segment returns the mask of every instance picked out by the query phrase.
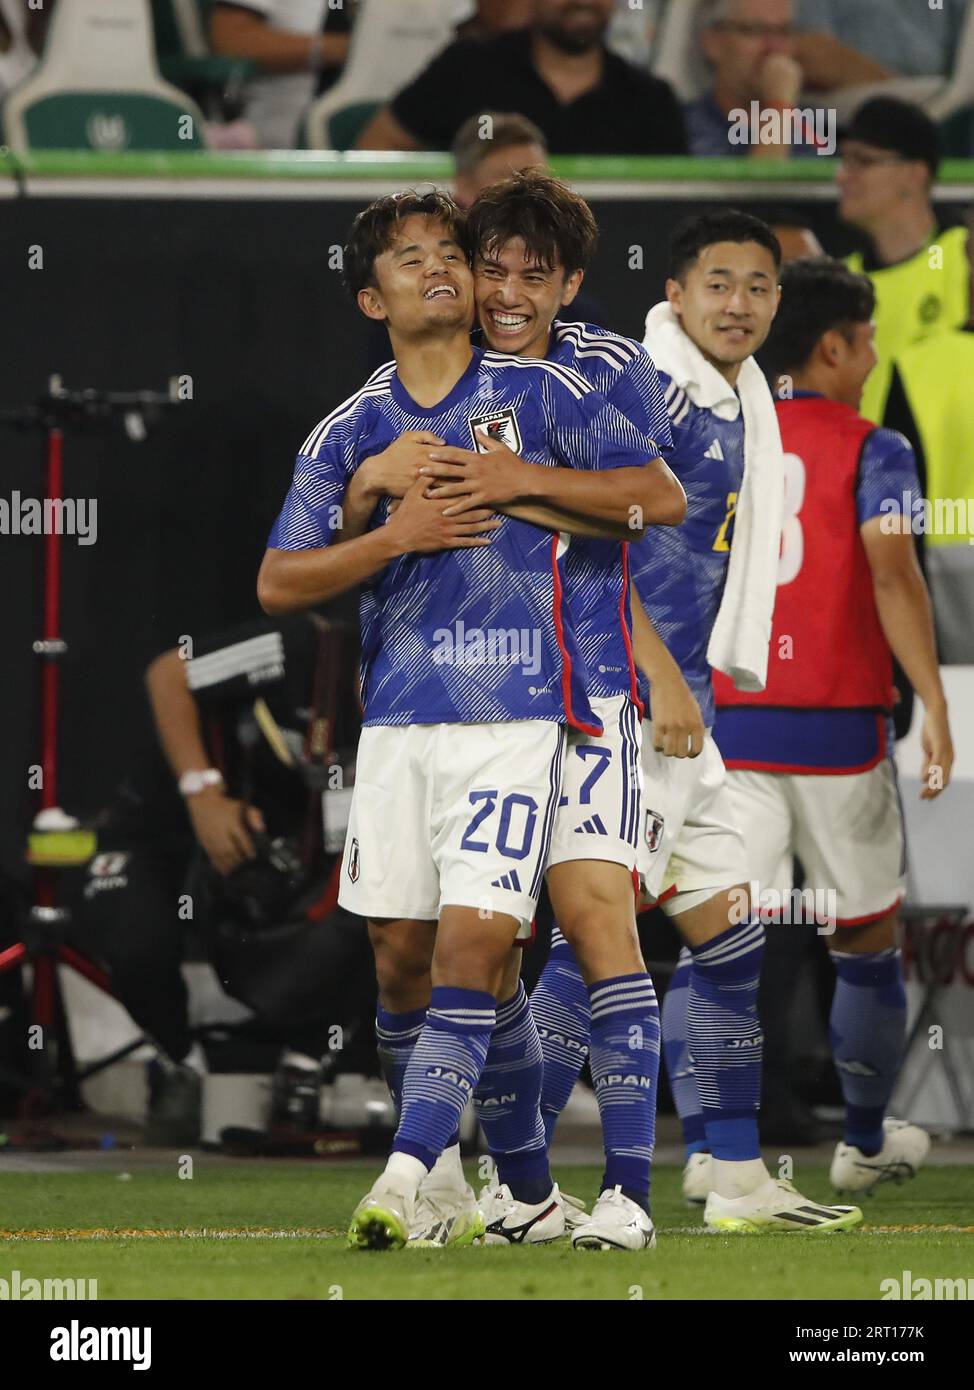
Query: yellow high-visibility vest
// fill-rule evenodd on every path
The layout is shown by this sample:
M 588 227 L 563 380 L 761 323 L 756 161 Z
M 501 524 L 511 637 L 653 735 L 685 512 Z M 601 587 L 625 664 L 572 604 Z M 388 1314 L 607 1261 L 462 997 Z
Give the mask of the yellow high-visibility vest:
M 970 311 L 970 269 L 966 227 L 953 227 L 934 235 L 928 243 L 910 259 L 894 266 L 866 271 L 860 252 L 848 257 L 846 263 L 854 272 L 868 275 L 876 292 L 876 346 L 880 362 L 868 378 L 860 410 L 863 415 L 877 424 L 881 422 L 895 362 L 903 351 L 917 342 L 962 326 L 968 319 Z
M 968 545 L 974 529 L 974 429 L 974 332 L 952 331 L 928 339 L 905 350 L 898 359 L 897 366 L 922 445 L 926 467 L 926 495 L 930 508 L 930 523 L 926 536 L 926 546 Z

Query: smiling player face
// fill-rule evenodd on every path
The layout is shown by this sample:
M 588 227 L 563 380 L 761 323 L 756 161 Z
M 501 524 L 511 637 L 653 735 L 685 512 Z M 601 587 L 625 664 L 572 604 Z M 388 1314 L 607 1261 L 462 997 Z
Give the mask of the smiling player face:
M 463 250 L 449 227 L 435 218 L 413 215 L 405 218 L 392 245 L 375 259 L 375 285 L 359 292 L 359 305 L 369 317 L 385 320 L 392 331 L 406 338 L 469 330 L 473 316 L 473 278 Z
M 490 347 L 495 350 L 521 356 L 544 357 L 547 351 L 552 321 L 562 306 L 575 299 L 582 277 L 579 271 L 566 278 L 563 267 L 545 267 L 529 252 L 523 238 L 517 237 L 500 247 L 492 247 L 474 257 L 474 288 L 478 320 Z
M 667 281 L 667 296 L 688 335 L 714 365 L 732 381 L 736 379 L 736 369 L 765 342 L 779 303 L 778 275 L 773 256 L 768 249 L 755 242 L 720 242 L 704 248 L 697 260 L 686 272 L 683 281 Z

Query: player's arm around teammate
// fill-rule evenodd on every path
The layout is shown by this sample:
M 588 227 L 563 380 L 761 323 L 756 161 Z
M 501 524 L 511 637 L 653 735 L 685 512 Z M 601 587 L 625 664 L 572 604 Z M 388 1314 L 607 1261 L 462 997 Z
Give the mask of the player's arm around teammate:
M 686 497 L 679 482 L 662 458 L 647 458 L 645 466 L 600 472 L 564 468 L 541 469 L 521 459 L 500 440 L 487 440 L 482 453 L 447 446 L 430 450 L 431 464 L 420 469 L 424 476 L 436 477 L 435 498 L 453 500 L 449 513 L 460 515 L 477 508 L 492 507 L 506 510 L 519 504 L 538 505 L 624 528 L 628 540 L 641 536 L 650 524 L 679 525 L 686 513 Z M 607 534 L 619 535 L 615 529 Z
M 385 526 L 341 544 L 305 550 L 285 550 L 268 547 L 258 575 L 257 596 L 265 612 L 273 616 L 306 609 L 357 586 L 380 571 L 393 559 L 409 553 L 428 554 L 447 549 L 483 547 L 491 540 L 485 533 L 497 523 L 449 516 L 445 507 L 428 496 L 428 481 L 419 479 L 406 491 L 400 506 Z

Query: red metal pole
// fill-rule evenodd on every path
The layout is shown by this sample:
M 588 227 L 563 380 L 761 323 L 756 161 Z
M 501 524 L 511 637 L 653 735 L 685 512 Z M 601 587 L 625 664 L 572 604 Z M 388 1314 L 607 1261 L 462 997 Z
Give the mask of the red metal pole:
M 61 539 L 56 527 L 50 526 L 44 537 L 45 584 L 44 599 L 43 636 L 47 652 L 43 659 L 41 686 L 41 750 L 43 782 L 40 808 L 45 810 L 57 806 L 57 752 L 60 657 L 52 652 L 52 645 L 60 640 Z M 63 485 L 63 434 L 59 428 L 53 427 L 48 434 L 46 497 L 56 501 L 61 500 Z

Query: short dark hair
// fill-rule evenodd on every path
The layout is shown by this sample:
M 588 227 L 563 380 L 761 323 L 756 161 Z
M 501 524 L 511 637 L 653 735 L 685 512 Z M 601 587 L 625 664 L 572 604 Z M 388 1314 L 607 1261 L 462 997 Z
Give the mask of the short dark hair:
M 783 267 L 781 279 L 782 295 L 779 309 L 766 342 L 760 354 L 761 364 L 772 379 L 802 369 L 808 362 L 817 344 L 826 332 L 837 329 L 850 339 L 853 325 L 869 322 L 874 313 L 876 301 L 874 288 L 868 277 L 854 273 L 840 261 L 830 258 L 793 260 Z
M 471 174 L 487 156 L 501 150 L 535 143 L 547 154 L 547 138 L 536 124 L 518 113 L 486 112 L 470 116 L 457 130 L 451 148 L 457 174 Z M 484 137 L 482 122 L 486 119 L 490 120 L 489 137 Z
M 465 250 L 464 214 L 449 194 L 437 189 L 422 193 L 412 188 L 398 193 L 377 198 L 358 214 L 352 224 L 343 253 L 343 280 L 354 301 L 361 289 L 375 285 L 375 259 L 391 247 L 403 221 L 414 214 L 442 221 Z
M 507 179 L 482 191 L 467 213 L 467 237 L 472 257 L 499 249 L 515 238 L 521 237 L 529 254 L 550 271 L 560 264 L 566 275 L 588 268 L 597 247 L 598 227 L 588 203 L 560 180 L 546 173 L 531 170 L 516 173 Z
M 692 216 L 678 225 L 671 238 L 669 250 L 669 278 L 681 280 L 687 271 L 697 260 L 703 250 L 712 245 L 724 242 L 740 243 L 755 242 L 768 250 L 774 259 L 776 270 L 782 266 L 782 252 L 777 237 L 766 223 L 750 214 L 732 208 Z

